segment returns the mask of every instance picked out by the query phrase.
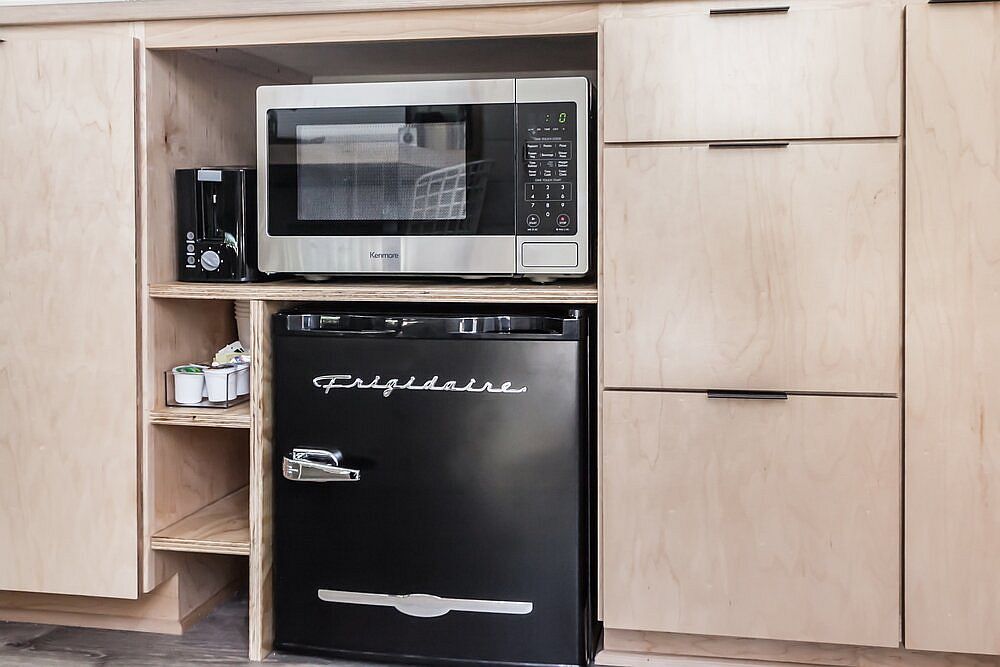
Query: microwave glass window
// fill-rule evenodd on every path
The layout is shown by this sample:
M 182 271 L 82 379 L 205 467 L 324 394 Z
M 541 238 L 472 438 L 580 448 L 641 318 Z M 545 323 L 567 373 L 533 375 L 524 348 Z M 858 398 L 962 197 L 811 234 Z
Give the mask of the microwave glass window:
M 503 235 L 514 233 L 515 188 L 517 153 L 513 104 L 368 107 L 335 107 L 272 109 L 268 111 L 267 232 L 277 236 L 342 236 Z
M 381 123 L 318 125 L 301 125 L 296 128 L 298 179 L 298 218 L 305 221 L 332 220 L 463 220 L 467 217 L 470 172 L 481 176 L 483 169 L 467 164 L 466 139 L 466 122 L 432 122 L 428 123 Z

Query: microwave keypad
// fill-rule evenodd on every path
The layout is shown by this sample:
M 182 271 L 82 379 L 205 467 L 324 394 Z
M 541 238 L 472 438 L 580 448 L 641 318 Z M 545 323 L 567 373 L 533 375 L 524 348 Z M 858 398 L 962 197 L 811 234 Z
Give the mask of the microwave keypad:
M 520 103 L 518 107 L 518 138 L 520 146 L 519 172 L 522 185 L 517 206 L 517 233 L 528 235 L 575 235 L 577 230 L 576 213 L 576 197 L 577 191 L 575 143 L 577 126 L 575 103 Z
M 554 182 L 550 183 L 544 182 L 530 182 L 525 184 L 525 199 L 530 202 L 539 201 L 572 201 L 572 183 L 566 182 Z

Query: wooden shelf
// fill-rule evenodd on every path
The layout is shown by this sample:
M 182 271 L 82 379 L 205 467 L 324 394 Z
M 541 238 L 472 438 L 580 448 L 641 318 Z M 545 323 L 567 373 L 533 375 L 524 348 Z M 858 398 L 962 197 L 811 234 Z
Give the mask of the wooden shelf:
M 240 489 L 201 509 L 155 534 L 151 540 L 151 547 L 155 550 L 240 555 L 248 555 L 250 542 L 249 519 L 249 485 Z
M 163 407 L 152 410 L 149 415 L 150 422 L 154 424 L 185 426 L 196 426 L 226 428 L 250 428 L 250 402 L 245 402 L 230 408 L 203 408 Z
M 224 284 L 172 282 L 149 285 L 149 295 L 154 298 L 307 301 L 385 302 L 525 303 L 597 303 L 597 285 L 593 282 L 568 280 L 549 284 L 537 284 L 525 281 L 470 280 L 436 281 L 338 281 L 313 282 L 293 280 L 251 284 Z

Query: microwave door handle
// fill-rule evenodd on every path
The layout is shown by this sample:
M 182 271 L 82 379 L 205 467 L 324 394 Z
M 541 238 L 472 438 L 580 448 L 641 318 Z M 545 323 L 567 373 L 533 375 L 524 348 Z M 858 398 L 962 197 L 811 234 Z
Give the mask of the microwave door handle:
M 342 453 L 336 450 L 332 451 L 316 449 L 297 448 L 292 450 L 292 458 L 283 457 L 282 473 L 285 478 L 294 481 L 317 482 L 360 481 L 360 470 L 341 467 Z

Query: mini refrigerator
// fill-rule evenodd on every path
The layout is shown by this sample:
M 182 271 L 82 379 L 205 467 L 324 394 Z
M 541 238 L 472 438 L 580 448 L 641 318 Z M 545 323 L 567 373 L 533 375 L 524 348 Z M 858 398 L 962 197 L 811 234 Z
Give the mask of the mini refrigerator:
M 437 664 L 585 665 L 592 661 L 596 639 L 594 390 L 591 320 L 583 310 L 472 314 L 455 312 L 394 314 L 311 310 L 281 312 L 273 319 L 275 550 L 274 573 L 275 643 L 277 649 L 365 660 Z

